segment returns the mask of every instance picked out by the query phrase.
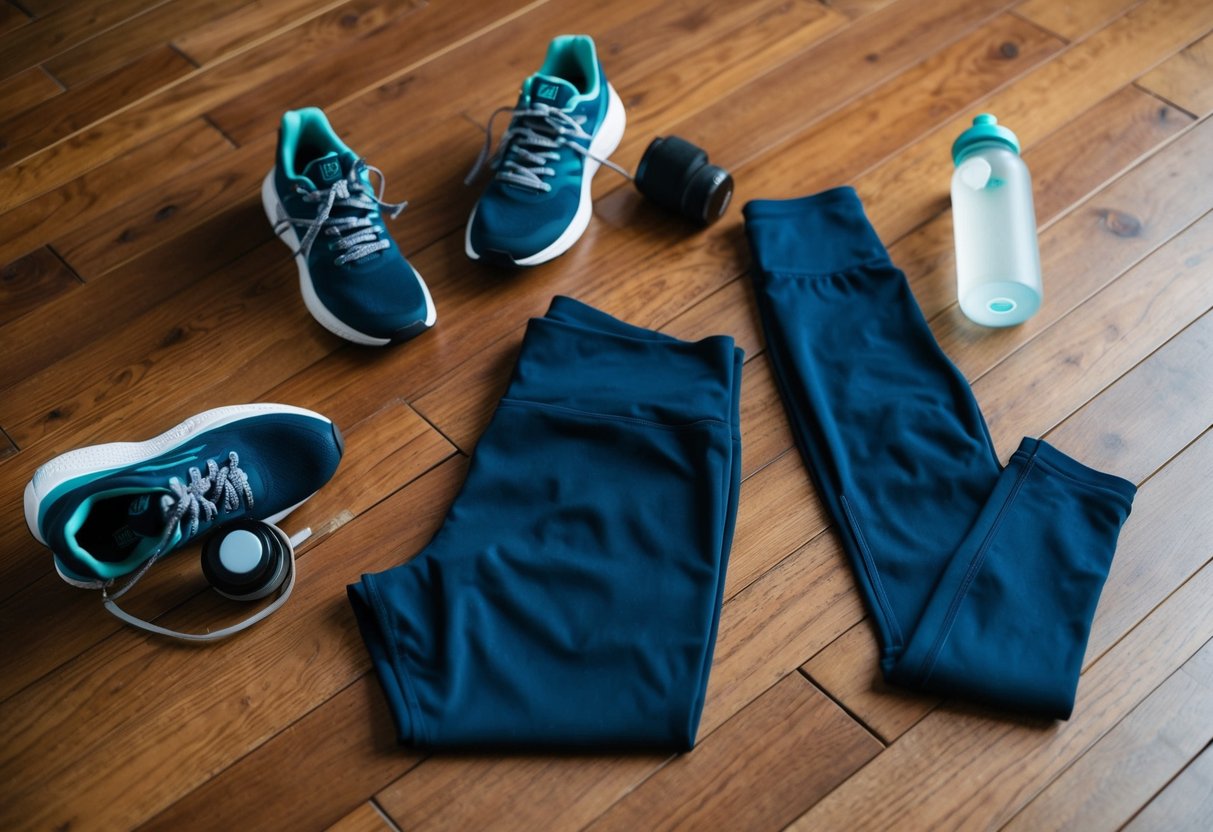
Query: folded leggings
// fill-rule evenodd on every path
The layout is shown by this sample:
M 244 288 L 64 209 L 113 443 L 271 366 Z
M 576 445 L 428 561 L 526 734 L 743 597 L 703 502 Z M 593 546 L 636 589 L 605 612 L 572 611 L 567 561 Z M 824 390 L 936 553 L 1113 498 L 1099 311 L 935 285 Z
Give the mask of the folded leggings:
M 546 316 L 530 320 L 511 381 L 473 455 L 464 485 L 434 539 L 410 561 L 349 586 L 349 596 L 402 742 L 430 748 L 687 749 L 694 744 L 713 652 L 736 511 L 740 469 L 739 396 L 742 353 L 726 335 L 689 343 L 626 324 L 569 298 L 555 297 Z
M 1133 483 L 1088 468 L 1040 439 L 1025 438 L 1003 468 L 968 383 L 938 346 L 901 272 L 891 262 L 852 188 L 840 188 L 802 199 L 753 201 L 745 207 L 746 230 L 756 265 L 753 278 L 768 351 L 799 449 L 839 534 L 879 634 L 882 671 L 889 682 L 1032 714 L 1066 719 L 1071 712 L 1093 614 L 1135 492 Z

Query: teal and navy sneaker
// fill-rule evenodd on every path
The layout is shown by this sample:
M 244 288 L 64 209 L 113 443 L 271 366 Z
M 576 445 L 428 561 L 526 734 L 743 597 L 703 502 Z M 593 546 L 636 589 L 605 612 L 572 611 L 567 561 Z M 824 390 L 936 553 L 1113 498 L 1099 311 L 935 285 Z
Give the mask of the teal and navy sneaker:
M 540 71 L 525 80 L 516 106 L 503 108 L 492 115 L 512 111 L 512 119 L 490 164 L 496 173 L 472 211 L 466 230 L 465 249 L 469 258 L 516 266 L 532 266 L 553 259 L 570 248 L 584 232 L 591 217 L 591 179 L 603 163 L 628 176 L 627 172 L 607 160 L 622 138 L 626 121 L 622 102 L 605 77 L 592 39 L 584 34 L 555 37 Z M 492 117 L 485 146 L 467 181 L 472 181 L 490 155 Z
M 37 469 L 24 492 L 25 521 L 34 537 L 53 552 L 57 572 L 67 583 L 87 588 L 103 588 L 179 547 L 202 532 L 240 518 L 278 522 L 331 479 L 343 453 L 343 438 L 331 420 L 311 411 L 282 404 L 249 404 L 214 409 L 195 416 L 150 441 L 90 446 L 62 454 Z
M 307 308 L 320 324 L 335 334 L 354 343 L 377 346 L 408 340 L 433 326 L 437 315 L 427 285 L 404 257 L 385 227 L 380 208 L 387 209 L 394 219 L 406 205 L 381 202 L 384 179 L 382 172 L 366 164 L 336 136 L 323 112 L 315 107 L 285 112 L 280 125 L 276 164 L 262 184 L 263 206 L 276 234 L 290 247 L 298 263 L 301 291 Z M 370 171 L 379 175 L 379 194 L 371 187 Z

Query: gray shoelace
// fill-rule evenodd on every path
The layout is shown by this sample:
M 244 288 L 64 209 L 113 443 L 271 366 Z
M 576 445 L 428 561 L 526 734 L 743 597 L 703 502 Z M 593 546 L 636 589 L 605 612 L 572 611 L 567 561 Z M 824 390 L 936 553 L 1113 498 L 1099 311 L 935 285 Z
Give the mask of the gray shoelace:
M 110 594 L 107 589 L 114 581 L 106 582 L 105 597 L 112 600 L 120 597 L 130 590 L 169 548 L 175 531 L 186 527 L 181 536 L 185 539 L 195 536 L 201 522 L 211 522 L 220 512 L 229 513 L 238 509 L 242 502 L 250 508 L 255 502 L 247 475 L 239 466 L 239 455 L 233 450 L 223 465 L 219 465 L 212 459 L 207 460 L 207 475 L 203 477 L 199 468 L 191 467 L 188 472 L 189 482 L 184 484 L 177 476 L 169 480 L 170 494 L 162 495 L 160 504 L 165 517 L 165 527 L 150 557 L 122 588 Z
M 314 219 L 283 217 L 275 230 L 291 225 L 306 228 L 296 253 L 307 257 L 320 233 L 336 238 L 331 246 L 340 253 L 333 261 L 338 265 L 355 261 L 390 247 L 390 243 L 379 235 L 387 233 L 382 225 L 367 216 L 349 217 L 334 217 L 331 212 L 338 207 L 354 209 L 365 214 L 375 213 L 380 208 L 387 209 L 389 217 L 394 219 L 406 208 L 407 202 L 389 203 L 382 200 L 387 178 L 379 169 L 358 159 L 345 178 L 338 180 L 330 188 L 310 190 L 298 187 L 297 191 L 305 202 L 321 203 Z M 379 176 L 379 189 L 376 195 L 360 177 L 363 171 L 372 171 Z
M 543 178 L 555 173 L 549 162 L 559 160 L 559 150 L 565 147 L 614 170 L 629 179 L 633 178 L 624 168 L 594 154 L 574 140 L 589 140 L 593 136 L 584 130 L 585 115 L 571 115 L 562 110 L 540 103 L 527 108 L 502 107 L 493 112 L 485 129 L 485 142 L 473 167 L 465 179 L 465 184 L 471 184 L 487 162 L 496 170 L 496 178 L 502 181 L 549 193 L 552 185 Z M 513 114 L 510 124 L 499 142 L 497 154 L 490 159 L 492 147 L 492 125 L 497 116 L 505 111 Z

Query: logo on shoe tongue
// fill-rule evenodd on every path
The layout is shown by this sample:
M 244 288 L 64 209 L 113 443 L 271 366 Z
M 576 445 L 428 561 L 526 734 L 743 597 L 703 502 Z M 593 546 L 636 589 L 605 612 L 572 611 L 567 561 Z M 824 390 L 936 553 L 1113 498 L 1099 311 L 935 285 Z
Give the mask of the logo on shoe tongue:
M 537 95 L 538 98 L 548 100 L 556 100 L 559 92 L 559 88 L 556 84 L 548 83 L 541 83 L 538 88 Z
M 340 164 L 338 160 L 334 159 L 322 161 L 319 169 L 321 176 L 324 181 L 331 181 L 337 179 L 340 174 Z
M 132 516 L 136 516 L 142 514 L 147 510 L 149 503 L 149 494 L 141 494 L 131 501 L 128 512 Z

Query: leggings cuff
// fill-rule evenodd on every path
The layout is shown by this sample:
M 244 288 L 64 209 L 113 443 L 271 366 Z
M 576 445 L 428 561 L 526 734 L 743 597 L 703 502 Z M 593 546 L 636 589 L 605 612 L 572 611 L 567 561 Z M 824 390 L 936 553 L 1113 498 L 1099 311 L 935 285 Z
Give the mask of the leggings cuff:
M 1117 495 L 1126 505 L 1130 505 L 1137 491 L 1135 484 L 1123 478 L 1096 470 L 1074 459 L 1041 439 L 1024 438 L 1016 453 L 1025 459 L 1031 459 L 1080 484 Z

